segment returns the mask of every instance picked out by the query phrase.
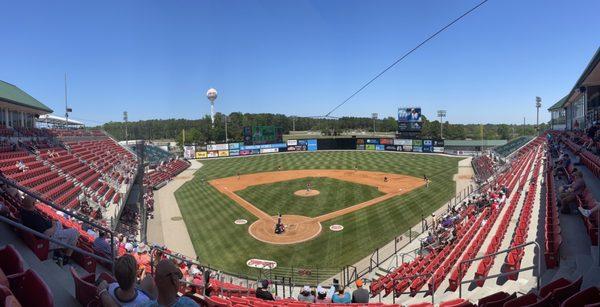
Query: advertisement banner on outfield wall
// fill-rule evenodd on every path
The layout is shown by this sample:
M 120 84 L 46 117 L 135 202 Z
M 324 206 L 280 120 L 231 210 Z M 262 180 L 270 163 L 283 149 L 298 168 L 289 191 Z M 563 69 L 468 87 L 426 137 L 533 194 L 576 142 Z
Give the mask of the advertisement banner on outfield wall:
M 398 151 L 399 146 L 393 145 L 386 145 L 385 148 L 386 151 Z M 400 148 L 401 150 L 401 147 Z
M 423 146 L 433 146 L 433 141 L 431 140 L 423 140 Z
M 412 140 L 412 146 L 415 147 L 420 147 L 424 144 L 422 144 L 422 140 L 417 139 L 413 139 L 415 140 Z M 413 150 L 414 152 L 414 149 Z
M 407 152 L 412 152 L 413 150 L 413 149 L 412 145 L 403 145 L 402 147 L 402 151 Z
M 412 147 L 412 140 L 408 139 L 394 139 L 393 142 L 394 145 L 411 145 Z
M 422 151 L 422 146 L 413 146 L 412 149 L 413 152 L 422 152 L 423 150 Z
M 385 145 L 375 145 L 376 148 L 374 148 L 378 151 L 382 151 L 385 150 Z
M 433 147 L 433 152 L 436 153 L 443 153 L 444 151 L 444 147 Z
M 375 148 L 376 148 L 374 144 L 367 144 L 366 146 L 365 144 L 365 149 L 368 150 L 375 150 Z
M 195 157 L 195 146 L 184 146 L 184 158 L 187 159 L 194 159 Z
M 294 146 L 298 145 L 298 141 L 296 140 L 287 140 L 287 146 Z
M 365 150 L 365 145 L 364 144 L 361 144 L 357 145 L 357 150 Z
M 379 139 L 366 139 L 366 144 L 379 144 Z
M 298 145 L 303 146 L 307 146 L 307 140 L 298 140 Z
M 431 146 L 423 146 L 422 148 L 422 152 L 428 152 L 428 153 L 433 151 L 433 147 Z
M 267 153 L 277 153 L 279 151 L 278 148 L 262 148 L 264 149 L 260 149 L 260 153 L 262 154 Z
M 379 144 L 384 145 L 392 145 L 394 141 L 393 139 L 383 138 L 381 140 L 380 138 Z
M 196 159 L 200 159 L 207 158 L 208 157 L 208 153 L 205 151 L 199 151 L 195 153 L 195 157 Z
M 227 150 L 222 150 L 218 151 L 219 158 L 220 157 L 228 157 L 229 155 L 229 151 Z
M 206 146 L 208 151 L 213 151 L 228 150 L 228 144 L 210 144 Z
M 229 148 L 230 150 L 234 149 L 239 150 L 241 145 L 240 143 L 231 143 L 229 144 Z
M 252 155 L 251 154 L 251 150 L 245 150 L 243 149 L 239 151 L 240 156 Z
M 444 147 L 444 140 L 434 140 L 433 142 L 433 146 L 436 147 Z
M 260 149 L 254 149 L 250 150 L 250 151 L 252 155 L 260 154 Z
M 364 141 L 366 140 L 363 139 L 356 139 L 356 144 L 359 145 L 364 145 Z
M 232 149 L 229 151 L 229 155 L 232 156 L 239 156 L 240 154 L 240 150 L 238 149 Z
M 307 150 L 310 151 L 317 151 L 317 140 L 315 139 L 310 139 L 308 140 L 307 141 Z
M 218 151 L 209 151 L 207 155 L 208 155 L 208 158 L 215 158 L 219 156 Z

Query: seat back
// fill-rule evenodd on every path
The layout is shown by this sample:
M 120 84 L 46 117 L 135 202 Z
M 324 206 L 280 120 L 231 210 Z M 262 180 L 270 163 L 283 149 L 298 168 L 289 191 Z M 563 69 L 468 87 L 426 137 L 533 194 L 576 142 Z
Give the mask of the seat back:
M 93 301 L 98 299 L 96 295 L 97 295 L 97 287 L 93 284 L 87 281 L 80 277 L 73 267 L 71 265 L 70 270 L 75 286 L 75 290 L 76 298 L 79 303 L 84 306 L 88 306 L 89 303 Z
M 570 297 L 562 303 L 561 307 L 569 307 L 586 306 L 589 304 L 600 303 L 600 290 L 596 287 L 590 287 L 586 289 L 581 291 Z
M 511 300 L 504 303 L 503 307 L 505 307 L 528 306 L 532 304 L 533 304 L 537 303 L 538 297 L 534 293 L 530 293 L 525 295 L 524 295 Z
M 11 275 L 24 272 L 23 264 L 24 262 L 19 252 L 10 244 L 3 247 L 5 248 L 0 249 L 0 267 L 6 275 Z
M 552 291 L 552 300 L 558 304 L 560 304 L 578 292 L 579 292 L 582 282 L 583 278 L 581 275 L 578 279 L 566 286 L 559 288 L 556 289 Z
M 496 301 L 503 299 L 511 295 L 505 292 L 498 292 L 493 294 L 492 294 L 482 298 L 478 300 L 478 306 L 482 306 L 487 303 L 489 302 Z
M 551 282 L 545 286 L 542 287 L 539 292 L 539 297 L 544 298 L 550 294 L 554 289 L 566 286 L 572 283 L 568 280 L 564 278 L 560 278 Z
M 53 307 L 53 296 L 50 290 L 46 284 L 37 273 L 36 273 L 30 269 L 22 273 L 10 276 L 9 279 L 12 291 L 22 305 L 27 306 L 42 306 Z
M 506 297 L 495 301 L 491 301 L 483 305 L 483 306 L 488 307 L 503 307 L 505 302 L 509 301 L 516 298 L 516 293 L 514 293 Z
M 208 307 L 224 307 L 232 305 L 230 303 L 230 302 L 224 299 L 214 296 L 210 297 L 207 297 L 206 300 Z

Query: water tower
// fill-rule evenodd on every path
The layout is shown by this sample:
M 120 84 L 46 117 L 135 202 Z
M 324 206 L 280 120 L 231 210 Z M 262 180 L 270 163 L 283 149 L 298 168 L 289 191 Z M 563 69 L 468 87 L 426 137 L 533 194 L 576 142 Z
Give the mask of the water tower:
M 213 88 L 210 88 L 207 92 L 206 94 L 209 101 L 210 101 L 211 107 L 211 117 L 212 125 L 214 126 L 215 117 L 214 108 L 214 101 L 216 100 L 217 96 L 217 90 Z

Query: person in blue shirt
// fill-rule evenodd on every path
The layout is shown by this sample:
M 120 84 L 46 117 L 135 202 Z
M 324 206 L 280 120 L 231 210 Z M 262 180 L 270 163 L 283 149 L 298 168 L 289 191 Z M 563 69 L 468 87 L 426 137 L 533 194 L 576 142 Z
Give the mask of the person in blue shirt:
M 332 303 L 350 304 L 352 301 L 350 293 L 345 293 L 345 289 L 341 286 L 340 287 L 337 294 L 334 294 L 332 298 Z

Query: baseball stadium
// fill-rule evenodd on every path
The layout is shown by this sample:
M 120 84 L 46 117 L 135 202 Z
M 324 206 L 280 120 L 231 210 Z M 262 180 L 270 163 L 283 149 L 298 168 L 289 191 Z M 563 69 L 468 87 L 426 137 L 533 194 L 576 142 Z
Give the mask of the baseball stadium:
M 16 25 L 6 34 L 16 49 L 1 51 L 0 90 L 0 306 L 201 306 L 206 307 L 599 306 L 600 297 L 600 47 L 590 39 L 599 27 L 590 27 L 599 3 L 581 0 L 581 22 L 559 23 L 552 16 L 571 15 L 564 4 L 473 1 L 446 3 L 351 2 L 228 2 L 166 3 L 133 1 L 126 4 L 59 3 L 54 7 L 32 2 L 6 4 L 11 12 L 31 12 L 32 27 L 18 25 L 14 15 L 6 18 Z M 546 6 L 535 20 L 545 28 L 532 27 L 514 7 L 524 5 L 523 11 Z M 588 37 L 579 50 L 558 37 L 575 37 Z M 345 44 L 345 39 L 354 35 L 375 51 Z M 544 47 L 543 55 L 531 53 L 532 40 Z M 387 42 L 390 35 L 402 35 L 408 42 Z M 201 43 L 189 40 L 200 33 L 209 39 Z M 35 49 L 33 43 L 48 42 L 48 50 Z M 503 20 L 510 11 L 513 24 L 509 28 Z M 314 42 L 324 48 L 310 51 L 306 46 Z

